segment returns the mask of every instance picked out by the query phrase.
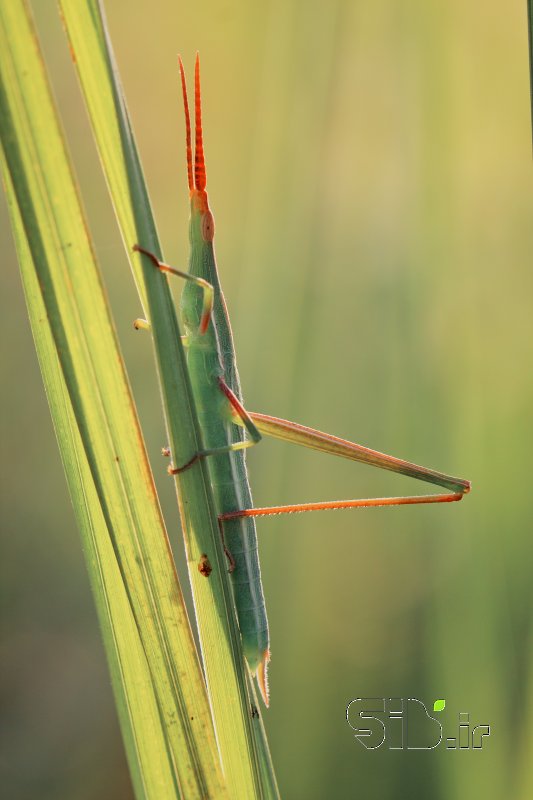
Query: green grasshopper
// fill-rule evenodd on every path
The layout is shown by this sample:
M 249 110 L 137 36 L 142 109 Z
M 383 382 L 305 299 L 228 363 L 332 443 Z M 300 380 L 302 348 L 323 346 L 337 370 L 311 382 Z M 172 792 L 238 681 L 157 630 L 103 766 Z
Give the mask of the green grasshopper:
M 230 323 L 217 269 L 214 250 L 214 220 L 208 204 L 202 130 L 199 59 L 197 54 L 195 68 L 195 148 L 193 165 L 190 118 L 185 76 L 181 58 L 179 62 L 185 113 L 187 168 L 191 207 L 189 231 L 190 255 L 188 272 L 182 272 L 161 262 L 151 253 L 138 246 L 134 249 L 149 257 L 159 270 L 187 279 L 179 305 L 186 333 L 187 362 L 202 433 L 202 449 L 186 464 L 168 468 L 172 475 L 188 468 L 199 459 L 208 457 L 208 470 L 214 493 L 222 539 L 230 563 L 233 591 L 245 657 L 251 672 L 256 677 L 264 702 L 268 706 L 267 666 L 270 656 L 268 626 L 259 565 L 255 516 L 331 509 L 459 501 L 470 489 L 469 482 L 387 455 L 293 422 L 244 410 Z M 444 487 L 447 494 L 349 500 L 263 508 L 254 508 L 247 474 L 244 449 L 260 441 L 263 434 L 396 472 Z M 249 436 L 240 436 L 243 427 Z

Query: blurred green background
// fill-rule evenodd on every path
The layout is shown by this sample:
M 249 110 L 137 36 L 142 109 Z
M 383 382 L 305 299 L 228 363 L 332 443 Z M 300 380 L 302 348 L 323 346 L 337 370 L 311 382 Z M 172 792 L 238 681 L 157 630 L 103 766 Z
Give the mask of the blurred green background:
M 272 641 L 271 708 L 264 716 L 284 798 L 528 798 L 533 796 L 533 721 L 531 444 L 533 241 L 526 3 L 485 2 L 286 0 L 185 3 L 167 0 L 107 2 L 110 28 L 167 259 L 180 268 L 186 263 L 188 203 L 176 55 L 180 51 L 191 78 L 195 49 L 201 52 L 208 186 L 217 227 L 218 260 L 234 329 L 247 407 L 296 420 L 473 481 L 472 494 L 459 505 L 357 511 L 273 518 L 258 525 Z M 131 798 L 131 790 L 84 564 L 29 331 L 5 206 L 1 203 L 2 462 L 3 788 L 8 798 Z M 50 0 L 34 0 L 33 7 L 77 168 L 178 560 L 182 548 L 173 491 L 158 453 L 164 436 L 149 336 L 133 333 L 131 323 L 140 310 L 109 204 L 55 6 Z M 267 440 L 248 456 L 257 505 L 416 492 L 420 485 L 407 479 Z M 469 712 L 471 724 L 491 724 L 491 734 L 480 751 L 363 749 L 346 721 L 346 706 L 354 697 L 417 697 L 431 709 L 434 698 L 445 698 L 444 736 L 457 736 L 459 712 Z

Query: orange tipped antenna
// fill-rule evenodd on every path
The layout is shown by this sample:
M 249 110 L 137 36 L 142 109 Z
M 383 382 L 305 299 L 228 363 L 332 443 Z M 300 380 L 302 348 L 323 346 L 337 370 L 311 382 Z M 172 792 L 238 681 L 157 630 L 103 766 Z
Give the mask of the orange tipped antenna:
M 199 55 L 197 52 L 195 67 L 195 163 L 194 167 L 195 187 L 198 190 L 204 190 L 206 185 L 206 175 L 203 146 L 201 110 L 200 73 L 200 68 Z
M 188 185 L 191 192 L 194 188 L 192 162 L 191 130 L 190 121 L 190 117 L 186 84 L 185 75 L 181 57 L 178 56 L 181 79 L 185 115 L 186 131 L 186 145 L 187 163 Z

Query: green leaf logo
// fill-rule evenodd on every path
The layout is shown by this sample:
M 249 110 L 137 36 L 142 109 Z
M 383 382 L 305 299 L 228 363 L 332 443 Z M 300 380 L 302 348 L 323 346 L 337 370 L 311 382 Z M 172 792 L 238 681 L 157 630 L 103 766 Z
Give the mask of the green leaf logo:
M 436 699 L 434 703 L 433 708 L 434 712 L 439 712 L 445 709 L 446 701 L 443 699 Z

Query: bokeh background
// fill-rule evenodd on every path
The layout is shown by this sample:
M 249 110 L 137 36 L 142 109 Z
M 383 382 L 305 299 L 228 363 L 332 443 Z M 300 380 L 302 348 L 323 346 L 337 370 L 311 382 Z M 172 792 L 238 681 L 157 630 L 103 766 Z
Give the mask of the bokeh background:
M 201 50 L 208 185 L 216 222 L 218 260 L 233 325 L 247 407 L 290 418 L 472 480 L 473 492 L 461 504 L 292 516 L 259 522 L 261 560 L 272 635 L 271 708 L 264 716 L 284 798 L 528 798 L 533 796 L 532 509 L 531 505 L 533 241 L 526 2 L 393 0 L 281 0 L 186 3 L 173 0 L 110 0 L 107 5 L 110 28 L 167 259 L 181 268 L 187 261 L 187 200 L 182 111 L 175 59 L 180 51 L 191 77 L 195 50 Z M 3 199 L 1 210 L 2 459 L 3 789 L 8 798 L 131 798 L 131 790 L 93 605 L 27 320 Z M 182 553 L 173 490 L 158 454 L 164 435 L 149 336 L 132 332 L 131 322 L 140 310 L 112 214 L 54 3 L 34 0 L 33 7 L 79 176 L 178 560 Z M 248 455 L 255 500 L 260 505 L 420 491 L 415 481 L 267 440 Z M 346 705 L 359 696 L 417 697 L 430 708 L 435 698 L 445 698 L 444 736 L 457 736 L 459 712 L 469 712 L 471 724 L 491 724 L 491 734 L 481 751 L 364 750 L 346 721 Z

